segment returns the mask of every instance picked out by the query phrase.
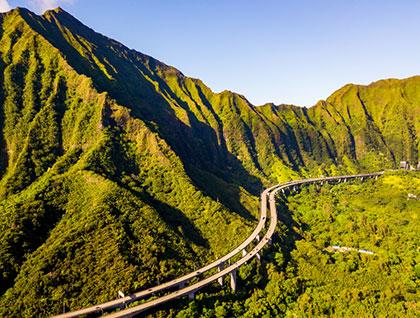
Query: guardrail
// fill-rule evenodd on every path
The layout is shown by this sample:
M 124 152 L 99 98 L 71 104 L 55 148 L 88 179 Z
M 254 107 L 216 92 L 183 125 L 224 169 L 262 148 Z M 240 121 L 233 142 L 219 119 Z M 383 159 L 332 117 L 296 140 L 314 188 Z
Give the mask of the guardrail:
M 175 287 L 181 287 L 192 279 L 204 274 L 212 269 L 223 265 L 236 255 L 248 247 L 254 240 L 258 238 L 261 231 L 265 225 L 267 212 L 266 205 L 266 193 L 275 187 L 265 189 L 261 196 L 261 212 L 258 225 L 247 239 L 237 247 L 226 255 L 207 265 L 183 276 L 174 279 L 165 283 L 134 293 L 130 295 L 97 305 L 74 311 L 54 316 L 56 318 L 70 318 L 85 315 L 99 313 L 113 309 L 123 307 L 130 303 L 141 299 L 163 290 Z
M 376 173 L 307 179 L 303 180 L 293 181 L 281 184 L 265 189 L 261 195 L 261 212 L 259 222 L 257 226 L 252 233 L 245 241 L 232 251 L 214 262 L 188 274 L 154 287 L 133 294 L 125 297 L 101 304 L 83 309 L 55 316 L 57 318 L 66 318 L 102 312 L 115 308 L 121 308 L 132 302 L 137 301 L 156 292 L 177 286 L 181 289 L 145 303 L 113 313 L 106 316 L 111 318 L 122 317 L 130 317 L 153 307 L 186 295 L 190 296 L 202 288 L 220 279 L 229 274 L 236 276 L 237 269 L 258 254 L 259 251 L 268 243 L 269 243 L 277 225 L 277 214 L 275 200 L 275 195 L 280 191 L 284 192 L 289 188 L 294 189 L 302 185 L 316 183 L 322 183 L 332 181 L 345 182 L 349 180 L 359 178 L 363 181 L 366 178 L 377 177 L 383 174 L 383 172 Z M 268 229 L 262 240 L 260 240 L 254 248 L 245 254 L 238 260 L 223 269 L 222 266 L 240 252 L 245 250 L 257 238 L 263 230 L 265 226 L 267 215 L 267 197 L 269 198 L 270 214 L 270 224 Z M 216 267 L 220 268 L 218 272 L 189 286 L 184 287 L 184 284 Z

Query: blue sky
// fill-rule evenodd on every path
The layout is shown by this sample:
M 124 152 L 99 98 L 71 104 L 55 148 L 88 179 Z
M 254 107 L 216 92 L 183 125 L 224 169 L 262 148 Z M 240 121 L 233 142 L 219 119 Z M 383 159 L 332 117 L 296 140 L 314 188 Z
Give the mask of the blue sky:
M 420 74 L 420 1 L 360 0 L 263 0 L 214 0 L 210 1 L 198 0 L 120 0 L 116 1 L 104 0 L 8 0 L 9 7 L 25 6 L 39 13 L 46 8 L 60 6 L 97 31 L 120 41 L 125 45 L 152 56 L 179 69 L 186 75 L 202 79 L 215 92 L 227 89 L 243 94 L 253 103 L 258 105 L 266 102 L 287 103 L 310 106 L 327 97 L 334 91 L 347 83 L 367 84 L 378 79 L 394 77 L 401 78 Z M 0 9 L 4 7 L 5 0 L 0 0 Z

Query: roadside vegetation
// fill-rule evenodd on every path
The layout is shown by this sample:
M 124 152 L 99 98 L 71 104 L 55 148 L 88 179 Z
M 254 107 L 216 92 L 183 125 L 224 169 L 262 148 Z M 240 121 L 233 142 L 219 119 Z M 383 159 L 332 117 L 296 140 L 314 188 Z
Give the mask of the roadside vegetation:
M 252 105 L 244 96 L 228 91 L 214 93 L 202 81 L 185 76 L 178 70 L 95 32 L 60 8 L 37 15 L 22 7 L 0 15 L 0 229 L 0 317 L 45 317 L 114 299 L 120 290 L 126 293 L 147 288 L 194 270 L 229 252 L 251 233 L 259 212 L 259 194 L 266 185 L 298 178 L 381 170 L 393 167 L 401 160 L 418 157 L 420 129 L 420 76 L 399 80 L 382 80 L 367 86 L 347 85 L 310 108 L 287 105 Z M 379 192 L 372 192 L 370 185 L 351 185 L 304 190 L 281 207 L 284 225 L 279 229 L 277 242 L 262 264 L 253 261 L 240 271 L 239 292 L 235 296 L 227 289 L 207 289 L 192 303 L 164 308 L 161 315 L 193 316 L 195 311 L 204 316 L 273 316 L 294 313 L 340 313 L 347 308 L 357 313 L 372 308 L 378 312 L 386 305 L 394 312 L 411 314 L 416 306 L 411 296 L 418 286 L 407 288 L 410 270 L 415 267 L 413 235 L 419 231 L 414 228 L 418 201 L 406 200 L 407 189 L 416 190 L 416 177 L 397 175 L 378 185 Z M 328 253 L 325 248 L 336 244 L 375 251 L 375 257 L 341 253 Z M 339 290 L 331 290 L 335 282 L 320 280 L 338 278 L 355 279 L 342 282 Z M 359 275 L 365 268 L 383 276 Z M 363 283 L 371 288 L 358 294 Z M 370 285 L 356 279 L 373 279 Z M 338 294 L 346 289 L 350 296 Z M 318 272 L 311 265 L 320 266 Z
M 410 192 L 420 198 L 420 176 L 415 173 L 396 172 L 386 174 L 376 181 L 356 182 L 305 188 L 295 195 L 287 197 L 286 201 L 279 205 L 279 213 L 283 224 L 279 226 L 278 237 L 272 249 L 266 253 L 263 263 L 255 262 L 240 271 L 240 291 L 234 295 L 225 286 L 222 292 L 212 291 L 199 295 L 195 301 L 186 304 L 182 311 L 170 313 L 174 317 L 318 317 L 322 316 L 345 317 L 418 317 L 419 311 L 420 256 L 419 251 L 420 215 L 420 201 L 407 196 Z M 327 250 L 332 244 L 374 251 L 374 255 L 359 253 L 355 251 L 335 252 Z

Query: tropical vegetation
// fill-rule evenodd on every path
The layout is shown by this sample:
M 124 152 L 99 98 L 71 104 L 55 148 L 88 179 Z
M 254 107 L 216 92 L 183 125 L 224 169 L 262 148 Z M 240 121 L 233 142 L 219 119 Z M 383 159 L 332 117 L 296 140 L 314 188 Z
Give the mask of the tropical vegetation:
M 264 186 L 300 177 L 343 174 L 397 167 L 400 160 L 418 161 L 420 146 L 420 77 L 379 81 L 367 86 L 347 85 L 311 108 L 288 105 L 252 105 L 244 96 L 227 91 L 214 93 L 200 80 L 187 77 L 178 70 L 95 32 L 60 8 L 37 15 L 22 7 L 0 15 L 0 316 L 47 316 L 113 299 L 119 290 L 130 291 L 146 288 L 195 269 L 229 251 L 251 232 L 259 213 L 259 195 Z M 259 288 L 264 282 L 285 279 L 283 288 L 267 284 L 267 290 L 291 290 L 278 312 L 282 314 L 300 293 L 301 282 L 290 267 L 287 254 L 278 252 L 266 268 L 248 266 L 241 273 L 243 279 L 250 277 L 249 288 L 255 288 L 255 295 L 245 302 L 250 306 L 260 298 L 270 299 L 266 291 Z M 295 244 L 304 249 L 314 249 L 327 242 L 326 234 L 313 233 L 315 242 Z M 346 256 L 321 254 L 323 258 L 333 259 Z M 338 240 L 331 231 L 331 244 Z M 388 231 L 379 224 L 378 231 Z M 324 224 L 325 229 L 339 231 Z M 280 239 L 277 248 L 282 249 Z

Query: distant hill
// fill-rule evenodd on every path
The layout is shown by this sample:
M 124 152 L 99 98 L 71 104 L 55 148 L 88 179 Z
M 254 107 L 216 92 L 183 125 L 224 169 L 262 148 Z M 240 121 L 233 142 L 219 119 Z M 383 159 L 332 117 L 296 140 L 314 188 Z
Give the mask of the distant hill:
M 141 289 L 193 269 L 227 252 L 248 234 L 258 213 L 258 194 L 265 185 L 299 176 L 340 173 L 393 167 L 400 159 L 417 160 L 420 148 L 420 77 L 380 81 L 367 86 L 347 85 L 327 99 L 308 109 L 290 105 L 253 105 L 243 96 L 227 91 L 215 94 L 202 81 L 185 76 L 178 70 L 95 32 L 58 7 L 39 16 L 22 7 L 0 15 L 0 83 L 0 234 L 0 316 L 47 316 L 68 309 L 74 309 L 114 298 L 117 291 Z

